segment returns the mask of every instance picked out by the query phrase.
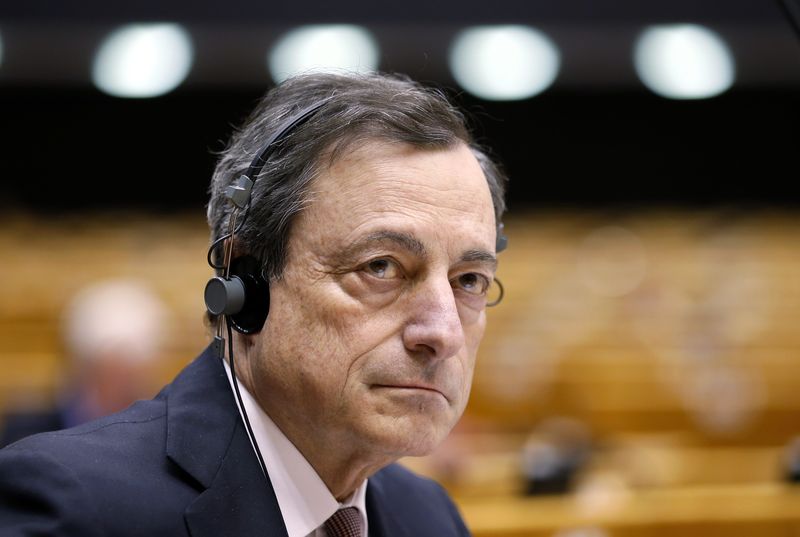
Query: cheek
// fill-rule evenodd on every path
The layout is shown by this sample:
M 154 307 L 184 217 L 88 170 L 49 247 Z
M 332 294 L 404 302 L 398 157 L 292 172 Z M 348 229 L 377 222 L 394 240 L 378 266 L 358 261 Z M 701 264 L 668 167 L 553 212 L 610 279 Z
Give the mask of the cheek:
M 465 356 L 462 361 L 463 387 L 463 393 L 467 399 L 471 389 L 472 381 L 479 345 L 482 340 L 485 331 L 486 323 L 485 312 L 481 312 L 475 323 L 464 327 L 465 335 Z
M 473 355 L 473 363 L 474 361 L 474 356 L 477 352 L 479 345 L 483 338 L 486 326 L 486 313 L 484 309 L 477 312 L 471 312 L 467 318 L 463 315 L 461 316 L 467 350 Z
M 282 358 L 303 361 L 294 368 L 304 370 L 307 375 L 316 373 L 332 386 L 334 379 L 338 379 L 338 390 L 352 371 L 360 368 L 359 358 L 378 346 L 395 332 L 396 316 L 389 315 L 387 311 L 369 309 L 352 299 L 333 283 L 321 283 L 313 286 L 289 285 L 276 289 L 275 296 L 276 307 L 268 319 L 269 326 L 274 326 L 277 333 L 271 336 L 281 338 Z

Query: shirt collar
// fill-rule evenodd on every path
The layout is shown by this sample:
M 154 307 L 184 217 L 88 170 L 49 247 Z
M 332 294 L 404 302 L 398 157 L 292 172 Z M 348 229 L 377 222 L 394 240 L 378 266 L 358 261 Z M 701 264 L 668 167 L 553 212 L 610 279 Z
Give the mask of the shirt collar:
M 237 379 L 240 392 L 254 435 L 264 460 L 265 468 L 274 490 L 289 537 L 306 537 L 310 535 L 341 507 L 354 506 L 358 508 L 364 523 L 362 536 L 367 536 L 366 495 L 367 479 L 358 487 L 347 501 L 340 503 L 335 498 L 311 465 L 300 452 L 261 408 L 251 394 Z M 233 392 L 233 381 L 228 362 L 222 359 Z

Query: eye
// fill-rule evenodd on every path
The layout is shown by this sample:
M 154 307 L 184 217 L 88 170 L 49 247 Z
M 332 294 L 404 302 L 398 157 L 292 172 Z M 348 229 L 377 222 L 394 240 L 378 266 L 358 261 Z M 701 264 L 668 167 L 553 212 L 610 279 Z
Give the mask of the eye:
M 488 291 L 491 282 L 486 276 L 476 273 L 466 273 L 456 277 L 456 278 L 450 282 L 456 287 L 472 295 L 485 295 Z
M 384 258 L 379 258 L 368 262 L 364 267 L 365 271 L 372 276 L 382 279 L 390 279 L 400 277 L 400 269 L 397 263 L 390 259 Z

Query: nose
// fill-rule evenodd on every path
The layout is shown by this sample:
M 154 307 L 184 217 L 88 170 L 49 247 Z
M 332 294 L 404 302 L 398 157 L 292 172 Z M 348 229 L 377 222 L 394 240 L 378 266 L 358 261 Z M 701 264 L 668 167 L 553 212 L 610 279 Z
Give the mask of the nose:
M 404 347 L 415 354 L 422 354 L 429 358 L 444 359 L 455 355 L 465 344 L 464 330 L 450 282 L 446 277 L 433 279 L 418 287 L 410 298 L 410 310 L 408 319 L 403 332 Z

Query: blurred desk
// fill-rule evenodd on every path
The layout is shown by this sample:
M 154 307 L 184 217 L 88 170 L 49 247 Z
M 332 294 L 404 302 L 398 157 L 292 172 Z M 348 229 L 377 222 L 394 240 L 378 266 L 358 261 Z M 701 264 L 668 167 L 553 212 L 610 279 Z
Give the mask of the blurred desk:
M 476 537 L 569 536 L 574 529 L 574 535 L 589 535 L 578 530 L 597 527 L 610 537 L 665 536 L 786 537 L 800 535 L 800 489 L 787 485 L 770 483 L 749 485 L 677 488 L 613 493 L 605 498 L 574 495 L 559 497 L 534 497 L 455 498 L 468 525 Z
M 494 444 L 473 435 L 463 435 L 458 446 L 478 446 L 470 455 L 463 455 L 458 474 L 435 473 L 438 466 L 430 464 L 457 455 L 457 450 L 451 448 L 431 459 L 414 459 L 402 461 L 412 468 L 437 479 L 449 489 L 475 537 L 710 537 L 800 537 L 800 487 L 785 482 L 784 446 L 742 447 L 696 445 L 680 437 L 637 435 L 617 437 L 593 453 L 592 458 L 576 478 L 570 494 L 526 496 L 519 466 L 520 437 L 494 438 Z

